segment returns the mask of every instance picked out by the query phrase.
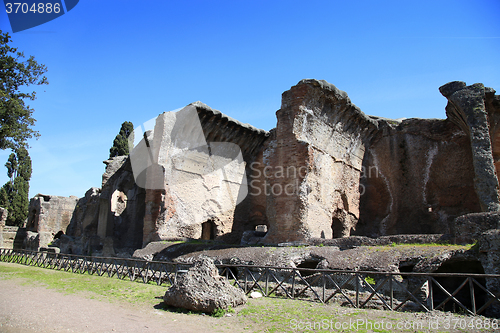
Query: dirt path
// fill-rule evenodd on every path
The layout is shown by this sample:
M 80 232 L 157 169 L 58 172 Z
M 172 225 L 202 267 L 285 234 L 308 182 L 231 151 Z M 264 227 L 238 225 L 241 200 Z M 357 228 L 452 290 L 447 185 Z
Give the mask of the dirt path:
M 65 294 L 39 286 L 27 286 L 19 279 L 0 280 L 0 332 L 7 333 L 42 332 L 163 332 L 217 332 L 242 331 L 244 327 L 236 327 L 220 326 L 221 320 L 217 318 L 173 313 L 140 306 L 131 306 L 119 303 L 110 303 L 104 300 L 90 299 L 82 295 Z

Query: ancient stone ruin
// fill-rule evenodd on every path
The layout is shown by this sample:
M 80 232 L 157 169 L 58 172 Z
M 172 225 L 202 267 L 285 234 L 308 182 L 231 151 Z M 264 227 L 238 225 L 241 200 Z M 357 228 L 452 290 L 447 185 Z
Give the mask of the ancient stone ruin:
M 38 194 L 30 200 L 28 217 L 26 227 L 27 233 L 26 246 L 27 248 L 36 250 L 42 247 L 47 247 L 53 241 L 56 234 L 65 233 L 71 221 L 78 199 L 76 196 L 67 197 L 44 195 Z
M 301 81 L 283 94 L 281 107 L 277 112 L 277 127 L 268 132 L 239 122 L 199 102 L 187 106 L 194 112 L 196 122 L 185 120 L 193 114 L 168 112 L 157 116 L 153 129 L 144 133 L 129 157 L 121 156 L 107 161 L 101 188 L 91 188 L 83 198 L 57 199 L 39 194 L 31 201 L 28 231 L 55 234 L 61 230 L 66 234 L 57 241 L 62 251 L 77 253 L 96 253 L 103 250 L 105 241 L 114 253 L 131 253 L 153 241 L 183 239 L 213 239 L 228 243 L 240 243 L 244 233 L 246 241 L 274 244 L 346 237 L 355 235 L 373 237 L 401 234 L 457 234 L 455 218 L 472 213 L 499 211 L 497 170 L 500 166 L 500 98 L 493 89 L 477 84 L 469 86 L 462 82 L 450 82 L 439 89 L 448 100 L 447 119 L 415 119 L 393 120 L 366 115 L 352 103 L 347 94 L 328 82 L 309 79 Z M 492 226 L 483 226 L 480 231 L 487 231 Z M 140 163 L 140 175 L 134 174 Z

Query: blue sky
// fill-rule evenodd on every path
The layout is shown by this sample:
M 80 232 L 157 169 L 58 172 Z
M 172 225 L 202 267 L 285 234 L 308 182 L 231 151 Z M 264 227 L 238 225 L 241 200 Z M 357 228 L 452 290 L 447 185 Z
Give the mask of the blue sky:
M 324 79 L 347 92 L 353 102 L 368 114 L 392 118 L 410 117 L 427 118 L 444 118 L 445 99 L 437 89 L 448 81 L 461 80 L 469 84 L 481 82 L 500 91 L 500 0 L 438 1 L 245 1 L 82 0 L 69 13 L 40 26 L 13 34 L 2 4 L 0 8 L 0 29 L 11 33 L 13 45 L 47 66 L 49 85 L 37 89 L 37 100 L 29 104 L 35 109 L 36 128 L 41 134 L 40 139 L 30 141 L 33 166 L 30 196 L 40 193 L 67 196 L 82 196 L 91 186 L 100 187 L 105 160 L 122 121 L 131 121 L 137 126 L 163 112 L 176 109 L 198 100 L 239 120 L 267 130 L 276 126 L 275 112 L 280 108 L 281 93 L 305 78 Z M 6 169 L 0 166 L 0 184 L 7 181 Z M 0 150 L 0 164 L 4 164 L 10 152 Z

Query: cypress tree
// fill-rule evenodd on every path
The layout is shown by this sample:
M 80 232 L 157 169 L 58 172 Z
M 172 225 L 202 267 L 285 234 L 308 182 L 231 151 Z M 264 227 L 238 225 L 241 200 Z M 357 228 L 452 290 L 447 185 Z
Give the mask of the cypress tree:
M 22 147 L 15 150 L 15 153 L 11 153 L 5 166 L 7 167 L 7 173 L 10 179 L 0 190 L 0 206 L 6 208 L 9 212 L 6 223 L 7 225 L 20 226 L 24 223 L 28 215 L 29 197 L 29 182 L 32 172 L 32 168 L 31 159 L 26 149 Z
M 120 133 L 114 138 L 113 145 L 110 149 L 110 154 L 109 158 L 118 156 L 129 155 L 129 145 L 128 143 L 130 135 L 133 135 L 133 126 L 132 122 L 125 121 L 121 126 Z M 133 139 L 133 137 L 130 138 Z

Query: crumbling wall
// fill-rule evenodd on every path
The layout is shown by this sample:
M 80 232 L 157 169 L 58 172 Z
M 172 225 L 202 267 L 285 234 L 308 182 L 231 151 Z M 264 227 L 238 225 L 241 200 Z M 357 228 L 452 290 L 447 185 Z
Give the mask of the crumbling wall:
M 78 198 L 74 196 L 67 197 L 48 195 L 38 194 L 30 200 L 29 209 L 28 221 L 26 226 L 27 230 L 35 232 L 52 232 L 56 233 L 60 231 L 66 232 L 66 229 L 69 224 L 78 199 Z
M 400 121 L 367 116 L 351 103 L 346 93 L 323 81 L 304 80 L 283 94 L 282 107 L 277 113 L 278 122 L 275 136 L 271 138 L 264 154 L 273 172 L 268 180 L 270 192 L 267 196 L 267 215 L 270 227 L 265 241 L 272 243 L 305 240 L 312 237 L 328 238 L 355 235 L 377 236 L 394 234 L 439 233 L 454 234 L 454 219 L 461 215 L 475 212 L 497 210 L 498 202 L 498 186 L 493 157 L 499 130 L 498 100 L 490 89 L 478 84 L 467 87 L 464 83 L 451 83 L 439 89 L 449 100 L 447 108 L 448 119 L 408 119 Z M 279 168 L 286 170 L 291 168 L 302 172 L 280 173 Z M 490 144 L 490 134 L 495 144 Z
M 103 175 L 102 187 L 99 199 L 99 206 L 97 234 L 102 240 L 108 237 L 112 238 L 114 243 L 114 247 L 118 249 L 130 248 L 135 249 L 142 247 L 142 235 L 145 206 L 145 191 L 136 185 L 133 175 L 130 159 L 126 156 L 119 156 L 106 161 L 106 171 Z
M 30 200 L 28 218 L 26 228 L 27 231 L 39 233 L 38 247 L 46 247 L 53 239 L 55 235 L 61 231 L 65 234 L 72 218 L 73 212 L 78 201 L 78 198 L 74 196 L 68 197 L 67 197 L 38 194 Z
M 99 188 L 91 187 L 85 194 L 85 196 L 79 199 L 76 206 L 69 226 L 68 227 L 67 234 L 75 237 L 82 237 L 84 234 L 97 235 L 97 228 L 99 208 L 99 200 L 101 189 Z
M 457 126 L 448 120 L 432 119 L 408 119 L 401 121 L 391 121 L 379 119 L 380 130 L 372 141 L 366 152 L 363 163 L 366 173 L 361 182 L 364 194 L 360 197 L 361 217 L 354 234 L 376 237 L 385 235 L 430 233 L 443 234 L 450 234 L 454 232 L 454 219 L 459 215 L 481 211 L 474 187 L 474 173 L 470 144 L 466 134 Z
M 73 212 L 71 222 L 67 229 L 68 237 L 64 237 L 59 241 L 62 252 L 68 252 L 80 254 L 100 253 L 107 246 L 109 253 L 122 252 L 132 253 L 135 249 L 142 247 L 142 235 L 145 206 L 145 191 L 136 185 L 129 158 L 125 156 L 120 156 L 104 161 L 106 168 L 102 178 L 102 188 L 90 188 L 83 197 L 79 199 Z
M 240 123 L 197 101 L 179 112 L 170 112 L 159 115 L 153 131 L 145 135 L 145 139 L 131 152 L 133 167 L 141 168 L 140 162 L 150 158 L 153 163 L 146 171 L 146 207 L 143 234 L 143 245 L 151 241 L 183 237 L 209 239 L 216 239 L 235 240 L 241 238 L 241 234 L 246 227 L 239 224 L 248 220 L 249 199 L 241 203 L 235 212 L 236 206 L 246 195 L 239 192 L 246 189 L 248 170 L 268 134 L 249 125 Z
M 271 170 L 269 179 L 270 187 L 267 206 L 267 214 L 270 226 L 266 242 L 284 242 L 304 240 L 311 237 L 326 238 L 349 236 L 359 217 L 360 180 L 366 141 L 377 128 L 376 122 L 365 115 L 351 102 L 346 93 L 325 81 L 303 80 L 283 94 L 281 109 L 277 111 L 278 121 L 275 138 L 264 153 L 267 157 L 267 165 Z

